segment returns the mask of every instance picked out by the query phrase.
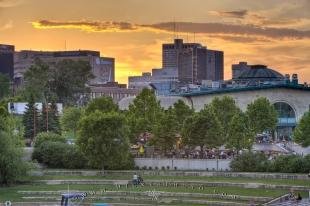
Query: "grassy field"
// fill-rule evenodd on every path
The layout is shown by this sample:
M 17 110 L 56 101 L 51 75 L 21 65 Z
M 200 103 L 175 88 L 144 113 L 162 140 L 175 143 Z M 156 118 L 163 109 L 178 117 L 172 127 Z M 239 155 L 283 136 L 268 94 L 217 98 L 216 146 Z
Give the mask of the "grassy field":
M 231 177 L 213 177 L 191 176 L 144 176 L 142 177 L 146 180 L 163 180 L 167 181 L 171 180 L 188 181 L 198 181 L 219 182 L 242 183 L 259 183 L 277 185 L 289 185 L 306 186 L 310 187 L 310 180 L 303 180 L 281 179 L 255 179 L 251 178 Z M 131 176 L 125 176 L 127 175 L 121 176 L 116 176 L 112 175 L 106 176 L 58 176 L 46 175 L 48 176 L 33 177 L 32 180 L 79 180 L 83 179 L 96 180 L 129 180 L 133 177 Z
M 113 185 L 82 185 L 74 184 L 69 186 L 69 190 L 77 190 L 89 193 L 93 192 L 108 191 L 127 191 L 140 192 L 153 191 L 164 192 L 187 193 L 217 194 L 226 193 L 229 195 L 235 195 L 259 197 L 270 197 L 274 198 L 288 193 L 290 191 L 279 189 L 253 189 L 237 187 L 206 187 L 202 190 L 197 187 L 192 188 L 190 187 L 166 187 L 162 186 L 126 187 L 117 188 Z M 35 177 L 31 177 L 25 184 L 8 187 L 0 187 L 0 203 L 9 200 L 14 202 L 27 201 L 22 198 L 24 195 L 17 191 L 67 191 L 69 185 L 47 185 L 43 183 L 38 184 L 33 181 L 38 180 L 92 180 L 130 180 L 131 176 L 127 175 L 121 176 L 109 175 L 111 176 L 61 176 L 45 175 L 47 176 Z M 296 180 L 274 179 L 258 179 L 235 177 L 211 177 L 189 176 L 142 176 L 146 180 L 160 180 L 165 181 L 169 180 L 190 181 L 224 182 L 233 183 L 259 183 L 275 185 L 310 186 L 310 180 Z M 307 191 L 300 191 L 303 197 L 307 197 L 308 193 Z M 177 205 L 187 205 L 182 203 L 181 203 Z

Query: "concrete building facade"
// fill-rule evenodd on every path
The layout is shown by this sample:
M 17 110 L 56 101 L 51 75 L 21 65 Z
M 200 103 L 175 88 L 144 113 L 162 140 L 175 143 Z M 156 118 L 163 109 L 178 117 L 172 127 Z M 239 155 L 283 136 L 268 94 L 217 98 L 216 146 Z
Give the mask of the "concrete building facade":
M 115 78 L 115 62 L 114 58 L 100 57 L 100 52 L 96 51 L 83 50 L 71 51 L 39 51 L 23 50 L 15 53 L 14 58 L 14 78 L 22 82 L 23 80 L 24 73 L 34 64 L 37 59 L 39 59 L 50 66 L 54 65 L 58 62 L 62 60 L 68 59 L 76 61 L 88 61 L 92 69 L 92 73 L 94 74 L 95 78 L 91 80 L 90 84 L 102 84 L 107 82 L 111 82 L 115 81 L 114 76 Z
M 276 137 L 290 137 L 296 125 L 305 113 L 310 110 L 310 87 L 306 87 L 301 85 L 283 84 L 281 85 L 273 85 L 238 88 L 232 88 L 186 93 L 173 96 L 165 96 L 167 97 L 159 96 L 157 97 L 161 104 L 161 106 L 167 109 L 180 99 L 184 101 L 185 103 L 196 111 L 203 109 L 205 105 L 210 104 L 215 97 L 219 97 L 230 96 L 235 100 L 236 104 L 241 110 L 245 111 L 248 105 L 258 98 L 263 97 L 267 98 L 275 107 L 278 113 L 278 123 L 276 131 Z M 133 100 L 135 98 L 128 98 L 120 101 L 119 104 L 120 108 L 126 109 Z
M 110 82 L 103 85 L 99 85 L 93 86 L 90 87 L 90 98 L 93 99 L 100 97 L 105 96 L 111 97 L 115 103 L 117 103 L 122 99 L 129 97 L 134 97 L 140 93 L 138 92 L 142 91 L 140 89 L 128 88 L 127 90 L 126 85 L 127 84 L 118 84 L 118 82 Z
M 13 80 L 14 74 L 14 53 L 15 47 L 12 45 L 8 45 L 0 44 L 0 73 L 6 75 L 12 80 Z

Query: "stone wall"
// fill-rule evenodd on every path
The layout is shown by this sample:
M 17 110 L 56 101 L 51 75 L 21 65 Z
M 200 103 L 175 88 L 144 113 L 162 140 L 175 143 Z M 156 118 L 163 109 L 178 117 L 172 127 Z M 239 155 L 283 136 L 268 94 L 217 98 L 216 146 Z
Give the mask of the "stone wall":
M 181 99 L 188 105 L 192 107 L 197 111 L 203 109 L 205 104 L 209 104 L 215 96 L 216 97 L 230 96 L 235 100 L 237 105 L 244 111 L 246 110 L 248 104 L 249 104 L 259 97 L 265 97 L 272 103 L 280 102 L 284 102 L 290 105 L 295 111 L 297 120 L 301 118 L 305 112 L 309 110 L 310 102 L 310 92 L 302 90 L 285 88 L 271 88 L 267 89 L 262 89 L 247 91 L 242 91 L 228 92 L 209 94 L 194 95 L 186 97 L 176 96 L 158 96 L 157 99 L 161 102 L 161 106 L 168 109 L 170 105 L 171 106 L 180 99 Z M 120 109 L 128 109 L 129 104 L 133 103 L 134 97 L 122 99 L 119 103 Z
M 303 114 L 309 110 L 310 100 L 310 92 L 301 90 L 282 88 L 274 88 L 270 89 L 265 89 L 249 91 L 245 91 L 216 94 L 212 94 L 195 96 L 187 97 L 187 103 L 189 100 L 192 102 L 193 108 L 197 111 L 203 109 L 205 104 L 209 104 L 213 99 L 215 97 L 222 97 L 226 95 L 230 96 L 234 99 L 241 110 L 245 111 L 248 105 L 256 99 L 260 97 L 265 97 L 272 103 L 280 102 L 284 102 L 290 105 L 295 111 L 297 120 L 299 120 L 303 115 Z

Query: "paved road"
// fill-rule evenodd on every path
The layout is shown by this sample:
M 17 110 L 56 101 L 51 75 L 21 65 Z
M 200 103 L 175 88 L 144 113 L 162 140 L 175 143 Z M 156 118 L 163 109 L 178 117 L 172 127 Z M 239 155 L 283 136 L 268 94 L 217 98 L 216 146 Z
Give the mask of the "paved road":
M 304 199 L 298 202 L 294 201 L 289 200 L 291 201 L 288 201 L 280 203 L 274 203 L 268 206 L 309 206 L 310 204 L 310 200 L 308 199 Z

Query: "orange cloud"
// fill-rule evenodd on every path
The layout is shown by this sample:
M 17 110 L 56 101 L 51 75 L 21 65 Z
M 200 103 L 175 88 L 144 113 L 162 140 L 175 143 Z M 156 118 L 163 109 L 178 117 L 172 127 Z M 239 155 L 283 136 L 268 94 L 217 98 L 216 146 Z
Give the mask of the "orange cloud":
M 78 29 L 83 31 L 92 32 L 121 32 L 144 31 L 174 32 L 174 27 L 177 23 L 178 31 L 182 33 L 188 33 L 213 34 L 230 35 L 241 36 L 262 37 L 272 39 L 297 39 L 310 38 L 310 30 L 306 30 L 306 31 L 294 29 L 280 28 L 276 28 L 268 27 L 266 28 L 258 26 L 250 25 L 225 24 L 221 23 L 205 23 L 183 22 L 167 22 L 152 24 L 148 24 L 142 25 L 125 22 L 92 21 L 62 21 L 40 20 L 42 21 L 32 22 L 33 27 L 37 29 Z

